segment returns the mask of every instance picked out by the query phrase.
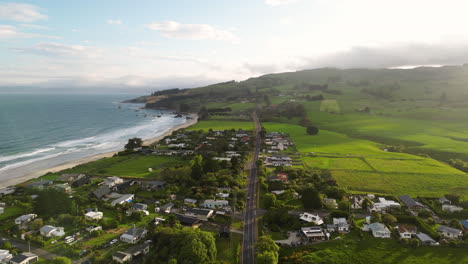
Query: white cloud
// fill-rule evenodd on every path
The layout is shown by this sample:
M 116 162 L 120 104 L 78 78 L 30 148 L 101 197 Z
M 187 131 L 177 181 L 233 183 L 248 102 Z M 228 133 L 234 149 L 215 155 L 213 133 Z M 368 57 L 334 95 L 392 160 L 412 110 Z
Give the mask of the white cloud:
M 295 24 L 295 20 L 291 17 L 284 17 L 280 18 L 280 24 L 287 25 L 291 25 Z
M 109 24 L 114 25 L 120 25 L 124 23 L 120 20 L 114 20 L 110 19 L 106 21 L 108 25 Z
M 45 15 L 40 12 L 40 8 L 36 6 L 30 4 L 14 3 L 5 3 L 0 5 L 0 20 L 8 20 L 20 22 L 33 22 L 39 20 L 47 19 L 47 15 Z
M 43 42 L 35 45 L 35 46 L 27 48 L 15 48 L 14 50 L 21 53 L 27 53 L 36 55 L 56 57 L 69 57 L 92 58 L 96 58 L 102 56 L 103 49 L 98 48 L 79 45 L 67 45 L 58 43 L 48 42 Z
M 45 38 L 60 39 L 60 37 L 47 35 L 37 34 L 26 33 L 18 31 L 19 30 L 15 27 L 10 25 L 0 25 L 0 39 L 4 39 L 23 38 Z
M 20 27 L 25 28 L 31 29 L 44 30 L 50 30 L 50 28 L 45 26 L 38 25 L 32 24 L 19 24 Z
M 264 0 L 265 4 L 276 7 L 276 6 L 280 6 L 285 5 L 296 3 L 301 1 L 303 0 Z
M 167 21 L 160 23 L 153 23 L 146 25 L 149 29 L 161 32 L 165 37 L 170 38 L 179 39 L 202 40 L 206 39 L 211 40 L 220 40 L 236 42 L 239 39 L 231 32 L 226 30 L 220 29 L 211 25 L 205 24 L 183 24 L 173 21 Z

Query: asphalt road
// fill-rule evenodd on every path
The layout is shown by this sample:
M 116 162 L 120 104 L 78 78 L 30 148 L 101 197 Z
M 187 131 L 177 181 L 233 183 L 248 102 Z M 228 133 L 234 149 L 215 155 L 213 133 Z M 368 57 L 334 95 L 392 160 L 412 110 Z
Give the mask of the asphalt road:
M 250 171 L 248 179 L 248 188 L 246 204 L 244 212 L 244 216 L 243 221 L 244 222 L 242 247 L 241 264 L 247 264 L 254 263 L 254 246 L 256 235 L 256 218 L 257 196 L 256 198 L 257 190 L 256 186 L 257 180 L 256 178 L 257 174 L 256 160 L 258 159 L 260 150 L 261 140 L 260 135 L 261 125 L 255 112 L 252 116 L 255 124 L 256 136 L 254 155 L 250 165 Z

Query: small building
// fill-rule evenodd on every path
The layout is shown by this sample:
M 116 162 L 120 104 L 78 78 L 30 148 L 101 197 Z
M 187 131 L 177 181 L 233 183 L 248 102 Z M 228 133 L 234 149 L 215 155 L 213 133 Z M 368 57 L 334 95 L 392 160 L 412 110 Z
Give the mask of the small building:
M 403 204 L 410 209 L 413 210 L 417 211 L 425 208 L 426 207 L 422 204 L 416 201 L 408 195 L 400 195 L 398 197 Z
M 60 237 L 65 235 L 64 228 L 62 227 L 56 227 L 49 225 L 45 225 L 39 230 L 41 235 L 45 237 Z
M 103 215 L 103 213 L 98 211 L 92 211 L 85 213 L 85 218 L 88 220 L 92 220 L 94 221 L 102 219 Z
M 439 227 L 438 225 L 437 231 L 443 238 L 454 239 L 458 239 L 462 237 L 462 230 L 454 228 L 448 227 L 449 226 L 440 225 Z
M 138 228 L 135 227 L 128 229 L 125 233 L 120 236 L 120 240 L 126 243 L 136 244 L 134 243 L 136 243 L 146 236 L 147 232 L 147 230 L 143 228 Z
M 25 214 L 27 215 L 23 215 L 15 219 L 15 224 L 20 225 L 22 225 L 26 223 L 31 221 L 37 217 L 37 215 L 35 214 Z
M 326 227 L 326 231 L 330 233 L 335 232 L 336 232 L 335 225 L 331 224 L 327 224 Z
M 217 200 L 207 199 L 202 203 L 202 207 L 214 209 L 220 208 L 224 208 L 229 206 L 229 201 L 225 200 Z
M 122 183 L 118 184 L 113 187 L 112 188 L 113 191 L 120 192 L 125 192 L 136 182 L 133 180 L 128 180 L 130 181 L 125 181 Z
M 133 212 L 134 211 L 147 211 L 148 207 L 148 205 L 143 203 L 136 203 L 134 204 L 133 204 L 131 208 Z
M 132 261 L 134 261 L 138 258 L 149 253 L 150 246 L 151 242 L 149 241 L 145 241 L 144 243 L 131 247 L 125 250 L 115 252 L 112 256 L 113 261 L 115 261 L 119 263 L 124 263 Z
M 0 197 L 7 195 L 12 194 L 16 191 L 16 188 L 14 187 L 8 187 L 0 189 Z
M 379 201 L 369 206 L 368 205 L 368 210 L 370 213 L 377 212 L 383 212 L 390 208 L 401 208 L 401 205 L 398 203 L 392 200 L 386 200 L 385 198 L 381 197 L 378 198 Z
M 5 209 L 4 207 L 0 207 L 0 214 L 3 214 Z
M 105 197 L 109 194 L 111 193 L 111 189 L 106 185 L 103 185 L 96 190 L 91 193 L 90 196 L 93 197 L 98 198 L 96 199 L 101 199 Z
M 75 188 L 83 186 L 91 183 L 91 181 L 89 177 L 87 176 L 83 176 L 85 177 L 82 177 L 72 182 L 71 186 Z
M 91 233 L 93 232 L 102 230 L 102 226 L 90 225 L 92 226 L 88 226 L 86 229 L 86 231 L 90 232 Z
M 17 255 L 10 259 L 9 263 L 12 264 L 31 264 L 36 262 L 39 261 L 39 257 L 32 253 L 26 252 Z
M 162 181 L 139 181 L 137 182 L 140 187 L 140 188 L 145 189 L 150 191 L 154 191 L 159 190 L 164 188 L 166 184 L 166 182 Z
M 113 177 L 108 177 L 105 179 L 103 184 L 110 188 L 114 188 L 113 187 L 120 184 L 124 182 L 124 180 L 116 176 L 111 176 Z
M 440 244 L 437 242 L 428 235 L 420 232 L 421 233 L 416 233 L 415 236 L 419 241 L 420 239 L 421 245 L 430 246 L 436 246 Z
M 185 213 L 186 216 L 192 217 L 196 218 L 200 220 L 207 221 L 208 219 L 209 218 L 213 216 L 214 212 L 213 210 L 209 209 L 191 208 L 189 208 Z
M 11 258 L 12 260 L 13 256 L 8 250 L 6 250 L 0 249 L 0 263 L 8 263 Z
M 442 204 L 450 205 L 451 203 L 451 201 L 444 197 L 440 197 L 442 198 L 439 198 L 439 203 Z
M 337 231 L 341 233 L 348 233 L 350 230 L 350 226 L 347 222 L 346 218 L 333 218 L 333 224 L 336 228 Z
M 181 224 L 181 225 L 188 226 L 194 228 L 196 228 L 200 226 L 202 221 L 196 218 L 187 216 L 180 214 L 175 214 L 178 220 Z
M 324 203 L 327 208 L 337 208 L 338 206 L 338 205 L 336 201 L 336 199 L 330 198 L 324 198 Z
M 122 204 L 132 202 L 134 198 L 134 194 L 124 194 L 119 198 L 111 202 L 111 205 L 114 206 L 118 204 Z
M 468 230 L 468 220 L 461 220 L 460 222 L 464 229 L 467 230 Z
M 383 238 L 389 238 L 391 237 L 391 233 L 389 229 L 383 224 L 379 223 L 370 223 L 372 224 L 367 224 L 363 225 L 362 230 L 365 231 L 371 231 L 371 232 L 374 237 Z
M 41 190 L 48 186 L 52 185 L 53 183 L 53 181 L 46 180 L 42 179 L 38 180 L 40 181 L 35 181 L 26 185 L 28 186 L 26 187 L 31 188 L 39 189 Z
M 321 227 L 317 226 L 312 226 L 314 227 L 302 227 L 301 230 L 300 234 L 301 234 L 303 241 L 307 242 L 311 242 L 317 240 L 325 240 L 325 236 L 326 237 Z
M 73 174 L 61 174 L 57 179 L 57 181 L 64 182 L 68 182 L 70 183 L 82 178 L 86 176 L 85 174 L 75 173 Z
M 417 229 L 416 226 L 412 225 L 403 224 L 399 224 L 396 228 L 397 231 L 401 238 L 411 239 L 416 233 Z
M 363 197 L 359 195 L 355 195 L 357 196 L 350 197 L 349 202 L 350 200 L 351 205 L 351 209 L 362 209 L 362 205 L 364 201 L 364 197 Z
M 277 173 L 276 175 L 268 177 L 268 181 L 273 182 L 281 182 L 285 184 L 289 183 L 288 174 L 286 173 Z
M 449 205 L 443 204 L 442 207 L 442 211 L 450 213 L 458 212 L 463 211 L 463 207 L 453 205 Z
M 197 200 L 196 199 L 186 198 L 184 199 L 184 203 L 188 204 L 192 204 L 193 205 L 197 203 Z
M 172 202 L 168 203 L 167 203 L 163 205 L 159 208 L 160 207 L 156 207 L 155 210 L 157 212 L 162 212 L 167 214 L 171 213 L 173 206 L 174 208 L 174 203 L 170 203 Z
M 59 184 L 55 185 L 55 188 L 58 190 L 68 193 L 70 193 L 72 189 L 71 190 L 71 186 L 66 183 L 64 184 Z
M 306 212 L 305 212 L 301 214 L 300 215 L 299 219 L 303 221 L 309 222 L 310 223 L 314 223 L 316 225 L 322 225 L 324 222 L 320 216 L 311 214 Z

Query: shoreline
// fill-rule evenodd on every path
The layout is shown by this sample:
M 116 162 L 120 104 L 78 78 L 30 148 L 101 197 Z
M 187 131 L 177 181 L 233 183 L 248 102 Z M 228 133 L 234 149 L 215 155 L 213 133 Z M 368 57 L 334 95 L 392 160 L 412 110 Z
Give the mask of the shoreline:
M 54 173 L 77 166 L 83 164 L 102 159 L 111 157 L 120 151 L 112 151 L 91 156 L 63 163 L 46 169 L 34 172 L 18 177 L 6 180 L 0 182 L 0 188 L 5 188 L 11 186 L 15 186 L 24 183 L 28 181 L 42 176 L 50 172 Z M 188 119 L 185 123 L 178 125 L 172 128 L 160 135 L 152 138 L 147 139 L 143 141 L 143 146 L 148 146 L 157 142 L 163 138 L 167 136 L 180 129 L 186 128 L 195 124 L 198 122 L 198 114 L 188 114 L 193 119 Z

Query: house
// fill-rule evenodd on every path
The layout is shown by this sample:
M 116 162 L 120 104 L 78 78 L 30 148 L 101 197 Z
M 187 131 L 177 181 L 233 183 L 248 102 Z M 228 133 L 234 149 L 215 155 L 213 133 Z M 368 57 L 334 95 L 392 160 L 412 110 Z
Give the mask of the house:
M 391 234 L 390 230 L 383 224 L 377 222 L 366 225 L 368 224 L 363 225 L 362 230 L 365 231 L 371 231 L 373 236 L 375 237 L 384 238 L 390 238 Z
M 111 189 L 118 192 L 124 192 L 132 186 L 135 182 L 136 181 L 131 180 L 130 181 L 126 181 L 122 183 L 116 185 Z
M 184 199 L 184 203 L 188 204 L 192 204 L 193 205 L 197 203 L 197 200 L 196 199 L 186 198 Z
M 428 235 L 420 232 L 415 234 L 415 237 L 420 240 L 421 244 L 421 245 L 430 246 L 435 246 L 440 244 L 437 242 Z
M 53 184 L 53 182 L 48 180 L 41 179 L 38 181 L 36 181 L 28 184 L 27 187 L 29 188 L 44 189 L 44 188 Z
M 70 185 L 66 184 L 59 184 L 55 185 L 55 188 L 61 191 L 68 193 L 72 192 L 70 191 L 72 190 Z
M 277 173 L 277 175 L 272 176 L 268 177 L 268 181 L 273 182 L 281 182 L 285 184 L 289 183 L 288 176 L 288 174 L 286 173 Z
M 112 204 L 110 205 L 114 206 L 118 204 L 122 204 L 127 203 L 133 201 L 134 197 L 134 194 L 125 194 L 110 203 Z
M 413 199 L 408 195 L 400 195 L 398 197 L 403 204 L 410 209 L 413 210 L 417 211 L 425 208 L 426 207 L 422 204 L 418 202 Z
M 336 199 L 328 198 L 324 198 L 324 203 L 327 208 L 337 208 L 338 206 L 338 205 L 336 201 Z
M 73 174 L 60 174 L 62 175 L 57 178 L 57 181 L 64 182 L 73 182 L 77 180 L 86 176 L 85 174 L 75 173 Z
M 0 263 L 8 263 L 11 258 L 12 260 L 13 256 L 8 250 L 6 250 L 0 249 Z
M 362 209 L 362 205 L 364 200 L 364 197 L 360 196 L 352 196 L 354 197 L 350 197 L 349 200 L 351 204 L 351 209 Z
M 108 195 L 110 192 L 111 194 L 111 190 L 107 185 L 103 185 L 93 192 L 92 192 L 90 196 L 95 197 L 98 199 L 101 199 Z
M 28 215 L 23 215 L 15 219 L 15 224 L 19 225 L 26 224 L 24 223 L 29 222 L 36 218 L 38 216 L 35 214 L 26 214 Z
M 180 214 L 175 214 L 178 220 L 182 225 L 191 227 L 196 228 L 200 226 L 202 221 L 196 218 L 187 216 Z
M 451 203 L 451 201 L 444 197 L 440 197 L 442 198 L 439 198 L 439 203 L 442 204 L 446 204 L 450 205 Z
M 468 230 L 468 220 L 461 220 L 460 222 L 464 229 Z
M 417 229 L 415 226 L 411 225 L 403 224 L 399 224 L 396 228 L 397 231 L 401 238 L 411 239 L 416 233 Z
M 265 165 L 268 166 L 278 167 L 279 166 L 292 166 L 292 160 L 289 156 L 281 155 L 277 155 L 275 156 L 269 156 L 265 158 Z
M 108 177 L 104 180 L 103 184 L 110 188 L 114 188 L 113 187 L 124 182 L 124 180 L 118 177 L 114 176 L 110 177 Z
M 444 212 L 448 212 L 451 213 L 463 211 L 463 207 L 452 205 L 448 205 L 444 204 L 442 205 L 442 209 Z
M 167 214 L 171 213 L 172 208 L 174 207 L 174 203 L 167 203 L 163 205 L 160 208 L 158 207 L 155 208 L 156 212 L 162 212 Z
M 139 181 L 137 182 L 140 187 L 140 188 L 145 189 L 151 191 L 162 189 L 165 187 L 166 182 L 164 181 Z
M 148 207 L 148 205 L 146 204 L 140 203 L 136 203 L 132 205 L 131 210 L 134 211 L 143 211 L 141 212 L 147 211 Z
M 93 232 L 102 230 L 102 226 L 98 226 L 93 225 L 89 226 L 86 228 L 86 232 L 87 231 L 91 233 Z
M 301 230 L 300 234 L 302 238 L 303 241 L 307 242 L 311 242 L 315 240 L 325 240 L 325 236 L 326 237 L 321 227 L 317 226 L 312 226 L 314 227 L 302 227 Z
M 129 229 L 126 232 L 120 236 L 120 240 L 124 242 L 134 244 L 136 243 L 146 236 L 147 232 L 147 230 L 143 228 L 138 228 L 134 227 Z
M 16 255 L 12 258 L 9 263 L 12 264 L 29 264 L 37 262 L 39 260 L 38 256 L 32 253 L 27 252 Z
M 91 211 L 86 213 L 85 214 L 85 218 L 88 220 L 98 220 L 102 219 L 103 215 L 103 213 L 98 211 Z
M 16 190 L 16 188 L 14 187 L 8 187 L 0 189 L 0 196 L 4 196 L 6 195 L 13 194 Z
M 187 216 L 196 218 L 200 220 L 207 221 L 208 219 L 209 218 L 213 216 L 214 212 L 213 210 L 209 209 L 190 208 L 185 212 L 186 217 Z
M 336 228 L 337 231 L 341 233 L 348 233 L 350 230 L 350 226 L 347 222 L 346 218 L 333 218 L 333 224 Z
M 209 208 L 213 209 L 222 208 L 229 206 L 229 202 L 226 200 L 217 200 L 207 199 L 202 203 L 202 207 Z
M 71 186 L 75 188 L 83 186 L 91 183 L 91 181 L 89 177 L 88 176 L 84 176 L 72 182 Z
M 369 206 L 368 207 L 368 211 L 372 213 L 373 212 L 383 212 L 388 209 L 391 208 L 401 208 L 401 205 L 398 203 L 392 200 L 386 200 L 385 198 L 381 197 L 378 198 L 379 201 Z
M 118 251 L 113 254 L 112 257 L 113 261 L 120 263 L 123 263 L 133 261 L 139 257 L 145 255 L 147 255 L 149 252 L 151 241 L 145 241 L 144 243 L 134 246 L 122 251 Z
M 438 225 L 437 231 L 442 237 L 450 239 L 457 239 L 462 237 L 462 231 L 459 229 L 448 227 L 449 226 L 440 225 L 439 227 Z
M 314 223 L 316 225 L 322 225 L 324 223 L 320 216 L 311 214 L 306 212 L 301 214 L 300 215 L 300 220 L 302 220 L 310 223 Z
M 5 209 L 4 207 L 0 207 L 0 214 L 3 214 Z
M 45 237 L 52 237 L 52 236 L 56 237 L 60 237 L 65 235 L 64 228 L 62 227 L 56 227 L 49 225 L 45 225 L 39 230 L 41 235 Z
M 274 191 L 272 191 L 270 192 L 276 195 L 279 195 L 285 192 L 285 190 L 278 190 Z
M 326 227 L 326 231 L 330 233 L 335 232 L 336 232 L 335 226 L 332 224 L 327 224 Z

